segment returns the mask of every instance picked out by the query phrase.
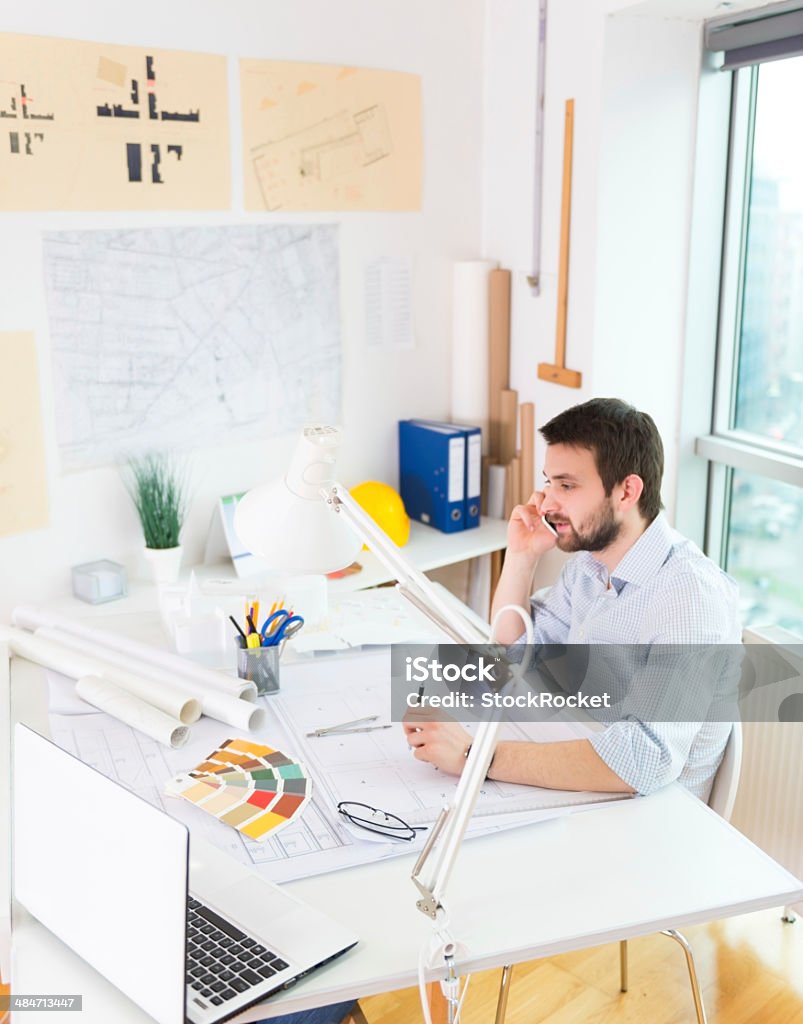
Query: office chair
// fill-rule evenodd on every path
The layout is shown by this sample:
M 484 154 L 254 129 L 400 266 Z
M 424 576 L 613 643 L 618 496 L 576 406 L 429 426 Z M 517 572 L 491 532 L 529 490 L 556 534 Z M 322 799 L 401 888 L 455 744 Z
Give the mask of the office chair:
M 735 722 L 732 727 L 722 758 L 713 782 L 708 802 L 708 806 L 728 822 L 732 813 L 739 781 L 742 760 L 743 740 L 741 722 Z M 686 937 L 674 929 L 667 929 L 659 933 L 674 939 L 684 951 L 698 1024 L 708 1024 L 691 947 Z M 504 1024 L 513 966 L 509 964 L 502 969 L 495 1024 Z M 628 969 L 627 940 L 620 940 L 620 990 L 624 993 L 628 991 Z

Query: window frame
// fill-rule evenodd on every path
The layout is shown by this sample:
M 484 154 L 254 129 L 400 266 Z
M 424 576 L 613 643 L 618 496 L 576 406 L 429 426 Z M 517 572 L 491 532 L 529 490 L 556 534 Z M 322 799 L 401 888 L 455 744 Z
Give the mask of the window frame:
M 736 469 L 803 488 L 803 453 L 794 447 L 734 427 L 744 295 L 744 288 L 756 104 L 759 64 L 731 70 L 731 99 L 722 241 L 715 357 L 711 398 L 711 433 L 697 435 L 694 442 L 694 454 L 708 461 L 703 542 L 706 553 L 725 568 L 726 562 L 733 474 Z

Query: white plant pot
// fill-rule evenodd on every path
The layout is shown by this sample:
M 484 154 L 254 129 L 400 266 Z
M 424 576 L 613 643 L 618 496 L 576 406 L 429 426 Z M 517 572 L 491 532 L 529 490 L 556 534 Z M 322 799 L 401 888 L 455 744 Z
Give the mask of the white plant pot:
M 144 548 L 143 555 L 147 578 L 156 583 L 174 583 L 178 580 L 183 552 L 183 545 L 178 545 L 171 548 L 160 549 Z

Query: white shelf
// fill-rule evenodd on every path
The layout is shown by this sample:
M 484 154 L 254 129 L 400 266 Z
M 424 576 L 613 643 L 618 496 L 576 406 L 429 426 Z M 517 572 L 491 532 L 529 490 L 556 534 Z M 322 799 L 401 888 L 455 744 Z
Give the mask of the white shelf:
M 412 522 L 409 542 L 401 549 L 405 558 L 417 569 L 426 571 L 484 555 L 505 548 L 507 541 L 507 520 L 483 517 L 479 527 L 448 534 L 416 522 Z M 393 577 L 370 551 L 362 550 L 356 559 L 363 567 L 359 573 L 336 580 L 329 580 L 330 593 L 335 594 L 364 589 L 392 581 Z

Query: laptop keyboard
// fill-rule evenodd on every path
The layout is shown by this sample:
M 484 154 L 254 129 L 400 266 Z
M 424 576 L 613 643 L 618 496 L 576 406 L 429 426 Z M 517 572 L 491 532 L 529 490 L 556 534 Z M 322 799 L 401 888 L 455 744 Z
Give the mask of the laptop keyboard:
M 288 966 L 282 959 L 193 897 L 188 897 L 186 981 L 188 986 L 215 1006 L 219 1006 L 267 980 Z

